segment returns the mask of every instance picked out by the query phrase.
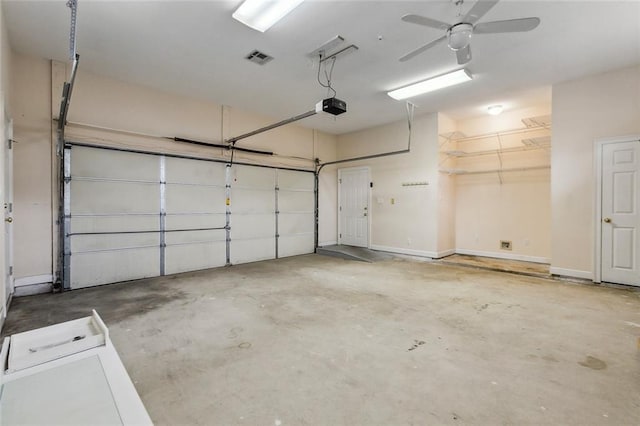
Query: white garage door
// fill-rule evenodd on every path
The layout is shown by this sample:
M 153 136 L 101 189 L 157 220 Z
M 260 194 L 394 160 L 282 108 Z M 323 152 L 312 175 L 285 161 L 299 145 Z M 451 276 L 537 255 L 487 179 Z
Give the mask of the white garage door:
M 308 172 L 235 164 L 231 167 L 219 162 L 144 153 L 120 151 L 70 143 L 65 150 L 64 238 L 64 287 L 73 289 L 123 281 L 309 253 L 314 251 L 314 175 Z

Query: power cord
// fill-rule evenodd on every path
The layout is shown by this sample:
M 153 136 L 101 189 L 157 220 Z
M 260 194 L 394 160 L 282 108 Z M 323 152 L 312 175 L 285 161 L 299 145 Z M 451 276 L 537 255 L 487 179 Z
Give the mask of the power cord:
M 319 55 L 319 59 L 317 76 L 317 80 L 321 87 L 327 88 L 327 94 L 329 95 L 330 91 L 333 92 L 333 96 L 334 98 L 337 94 L 336 90 L 331 85 L 332 76 L 335 64 L 337 57 L 333 56 L 330 60 L 331 60 L 331 64 L 328 71 L 327 68 L 326 61 L 323 61 L 323 56 L 322 51 Z M 322 82 L 320 77 L 322 65 L 324 64 L 324 75 L 327 82 L 326 84 Z

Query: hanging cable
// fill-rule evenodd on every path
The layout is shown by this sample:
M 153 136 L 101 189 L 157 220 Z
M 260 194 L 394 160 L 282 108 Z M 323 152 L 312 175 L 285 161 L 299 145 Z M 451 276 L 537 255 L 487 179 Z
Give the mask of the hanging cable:
M 331 65 L 329 70 L 327 70 L 326 60 L 323 60 L 323 54 L 322 51 L 319 55 L 318 69 L 317 74 L 317 80 L 321 87 L 327 88 L 327 94 L 329 95 L 330 92 L 333 92 L 333 96 L 334 98 L 337 94 L 336 90 L 332 87 L 331 83 L 333 71 L 337 57 L 333 56 L 331 59 Z M 320 77 L 321 75 L 321 69 L 323 66 L 324 63 L 324 72 L 325 78 L 328 82 L 326 84 L 322 82 Z

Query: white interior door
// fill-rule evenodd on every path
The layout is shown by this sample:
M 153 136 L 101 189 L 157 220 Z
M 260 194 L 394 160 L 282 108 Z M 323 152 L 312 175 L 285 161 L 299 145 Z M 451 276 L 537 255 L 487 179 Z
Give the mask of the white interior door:
M 351 169 L 339 169 L 339 231 L 338 242 L 341 244 L 362 247 L 368 247 L 369 243 L 369 202 L 370 174 L 368 168 L 355 168 Z
M 5 279 L 5 288 L 4 297 L 5 307 L 14 290 L 13 263 L 13 228 L 12 224 L 13 220 L 13 158 L 13 125 L 12 120 L 5 119 L 5 133 L 4 156 L 4 225 L 5 240 L 4 243 L 5 269 L 4 273 Z
M 640 286 L 640 254 L 638 236 L 638 229 L 640 225 L 640 215 L 638 209 L 638 192 L 640 188 L 640 143 L 636 141 L 604 144 L 602 155 L 602 244 L 601 248 L 602 270 L 601 281 Z

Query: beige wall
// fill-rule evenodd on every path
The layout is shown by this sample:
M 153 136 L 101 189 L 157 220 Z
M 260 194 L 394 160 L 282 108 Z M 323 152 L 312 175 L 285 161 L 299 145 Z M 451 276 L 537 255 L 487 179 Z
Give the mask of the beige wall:
M 439 189 L 438 156 L 438 118 L 436 113 L 416 117 L 413 123 L 413 130 L 410 153 L 374 159 L 342 164 L 340 168 L 370 166 L 373 188 L 371 192 L 371 228 L 370 242 L 371 248 L 432 257 L 438 257 Z M 404 121 L 338 136 L 338 157 L 342 159 L 406 149 L 409 135 L 407 121 Z M 428 181 L 428 186 L 401 186 L 404 183 Z
M 438 191 L 439 195 L 438 212 L 439 221 L 438 228 L 438 251 L 442 253 L 451 253 L 455 251 L 456 245 L 456 219 L 457 191 L 456 178 L 452 175 L 440 173 L 438 181 L 439 182 Z M 457 127 L 457 123 L 447 115 L 439 113 L 438 116 L 438 134 L 440 135 L 456 131 Z M 438 169 L 445 167 L 452 159 L 444 154 L 441 148 L 439 149 L 438 164 Z M 439 136 L 439 144 L 442 145 L 442 137 Z
M 530 170 L 519 172 L 505 172 L 500 176 L 496 173 L 457 176 L 456 212 L 456 249 L 462 253 L 500 257 L 549 263 L 551 242 L 550 170 Z M 485 116 L 456 122 L 456 130 L 468 136 L 495 133 L 524 128 L 521 118 L 551 114 L 549 105 L 542 105 L 506 112 L 498 116 Z M 515 147 L 523 147 L 522 139 L 539 136 L 548 135 L 547 130 L 498 136 L 459 142 L 453 146 L 444 145 L 442 149 L 469 152 Z M 550 161 L 548 149 L 502 154 L 502 168 L 509 168 L 548 165 Z M 457 159 L 446 168 L 470 170 L 488 170 L 500 168 L 500 159 L 496 154 Z M 500 250 L 500 240 L 512 241 L 512 250 Z
M 43 59 L 36 59 L 15 53 L 12 63 L 12 95 L 11 102 L 14 121 L 14 136 L 17 141 L 14 148 L 14 272 L 16 279 L 51 274 L 52 268 L 52 209 L 51 170 L 52 166 L 51 149 L 51 91 L 50 62 Z
M 553 112 L 554 128 L 553 135 L 551 188 L 552 206 L 552 271 L 557 274 L 592 278 L 594 270 L 595 206 L 594 142 L 595 138 L 640 134 L 640 65 L 559 84 L 553 86 Z
M 339 167 L 369 166 L 373 174 L 371 247 L 437 257 L 459 248 L 492 253 L 499 238 L 514 241 L 514 254 L 536 258 L 551 258 L 554 273 L 590 277 L 593 270 L 593 219 L 594 203 L 593 140 L 598 137 L 640 133 L 640 66 L 555 85 L 553 92 L 552 178 L 543 172 L 504 175 L 502 185 L 493 176 L 452 178 L 438 171 L 447 161 L 438 147 L 443 141 L 437 135 L 454 129 L 470 134 L 518 127 L 521 117 L 548 112 L 543 105 L 490 121 L 486 118 L 457 122 L 439 113 L 415 117 L 411 153 L 344 164 Z M 11 96 L 9 104 L 15 123 L 15 210 L 15 274 L 17 278 L 52 274 L 55 243 L 56 170 L 52 165 L 52 118 L 57 115 L 62 84 L 68 71 L 63 64 L 13 53 L 6 62 L 8 47 L 2 26 L 2 90 L 10 80 Z M 187 98 L 86 73 L 81 69 L 76 83 L 69 121 L 161 136 L 178 136 L 213 142 L 268 124 L 275 120 L 196 99 Z M 293 124 L 238 143 L 242 146 L 273 151 L 278 155 L 269 158 L 239 153 L 237 160 L 310 169 L 316 156 L 324 161 L 405 149 L 408 136 L 406 120 L 337 137 Z M 168 140 L 71 125 L 66 129 L 70 139 L 216 158 L 228 155 L 221 150 L 179 144 Z M 323 169 L 320 182 L 320 244 L 332 243 L 337 240 L 337 166 Z M 428 181 L 429 186 L 403 187 L 403 182 Z M 521 164 L 541 159 L 531 156 Z M 454 167 L 465 166 L 456 160 Z
M 452 142 L 441 136 L 454 131 L 462 131 L 469 135 L 501 131 L 524 127 L 521 118 L 551 113 L 548 105 L 506 113 L 501 116 L 458 121 L 444 114 L 433 114 L 417 117 L 414 123 L 411 153 L 345 164 L 340 167 L 370 166 L 372 175 L 371 248 L 432 257 L 441 257 L 457 251 L 493 256 L 548 262 L 550 255 L 550 182 L 548 170 L 503 174 L 502 184 L 496 173 L 484 175 L 455 176 L 440 172 L 441 169 L 471 168 L 482 169 L 499 167 L 497 158 L 476 157 L 457 160 L 444 154 L 444 151 L 460 149 L 466 151 L 497 149 L 499 145 L 495 137 L 486 140 L 460 143 Z M 403 149 L 407 142 L 407 124 L 403 121 L 338 137 L 338 158 L 346 158 Z M 504 166 L 520 167 L 550 163 L 548 150 L 524 153 Z M 522 146 L 522 135 L 503 139 L 504 146 Z M 512 240 L 514 249 L 506 253 L 499 250 L 500 239 Z M 428 186 L 402 187 L 403 182 L 428 181 Z
M 212 103 L 126 83 L 86 72 L 80 67 L 73 93 L 66 132 L 68 140 L 90 142 L 105 145 L 183 154 L 206 158 L 227 158 L 227 151 L 179 143 L 158 137 L 181 137 L 211 142 L 219 142 L 224 139 L 278 120 L 262 117 Z M 21 141 L 20 150 L 16 152 L 16 206 L 21 218 L 16 225 L 16 277 L 38 276 L 52 273 L 52 261 L 57 251 L 54 228 L 57 208 L 57 167 L 52 167 L 55 152 L 52 148 L 52 134 L 55 124 L 52 119 L 58 115 L 62 86 L 70 70 L 63 64 L 17 54 L 13 64 L 13 82 L 17 96 L 14 97 L 17 122 L 15 138 Z M 315 155 L 323 161 L 334 160 L 336 153 L 336 137 L 331 135 L 294 125 L 290 125 L 237 143 L 239 146 L 273 151 L 276 155 L 269 157 L 235 153 L 236 161 L 313 170 Z M 320 185 L 323 190 L 320 203 L 320 241 L 335 240 L 336 185 L 335 170 L 324 170 Z M 144 133 L 151 136 L 134 135 L 130 132 Z
M 9 44 L 2 6 L 0 4 L 0 107 L 0 135 L 4 144 L 5 126 L 6 117 L 10 116 L 9 95 L 10 86 L 9 79 L 11 56 L 11 50 Z M 6 291 L 5 272 L 8 265 L 5 264 L 5 233 L 0 231 L 0 277 L 3 277 L 0 281 L 0 329 L 6 316 L 6 308 L 5 304 L 6 298 Z M 5 162 L 4 149 L 0 149 L 0 200 L 5 200 L 5 183 L 4 179 L 5 173 Z

